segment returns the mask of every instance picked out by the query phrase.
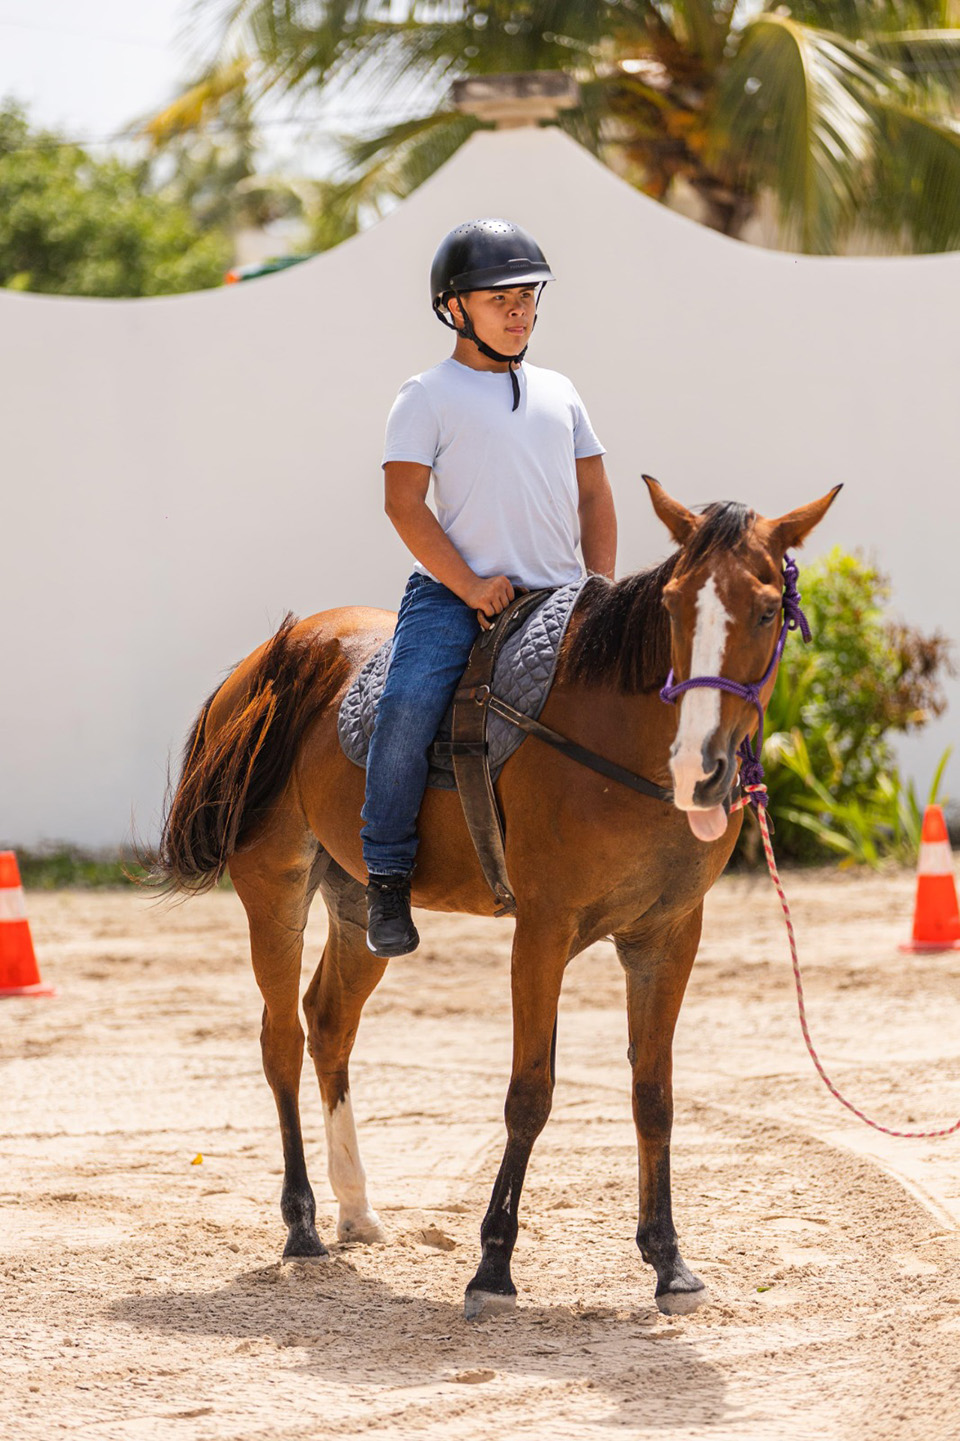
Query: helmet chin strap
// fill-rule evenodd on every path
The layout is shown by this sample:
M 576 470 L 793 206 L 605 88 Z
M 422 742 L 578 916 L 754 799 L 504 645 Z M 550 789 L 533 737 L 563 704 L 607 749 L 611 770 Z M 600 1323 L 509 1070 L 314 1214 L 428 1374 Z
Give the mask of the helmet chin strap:
M 455 291 L 464 323 L 458 330 L 458 334 L 473 342 L 481 353 L 492 360 L 509 363 L 510 367 L 509 371 L 513 392 L 513 412 L 518 409 L 520 401 L 520 389 L 515 367 L 521 363 L 527 351 L 529 342 L 516 355 L 509 355 L 499 352 L 482 340 L 477 335 L 461 294 Z M 535 300 L 537 305 L 544 285 L 542 281 Z M 531 332 L 536 323 L 537 317 L 536 308 Z

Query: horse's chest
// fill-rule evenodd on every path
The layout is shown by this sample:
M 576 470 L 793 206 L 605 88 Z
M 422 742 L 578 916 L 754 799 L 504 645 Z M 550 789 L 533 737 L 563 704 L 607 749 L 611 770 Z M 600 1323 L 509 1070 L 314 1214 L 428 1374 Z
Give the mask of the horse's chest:
M 647 852 L 632 878 L 635 889 L 635 915 L 658 926 L 667 925 L 687 914 L 702 902 L 703 898 L 722 872 L 729 857 L 733 842 L 707 846 L 695 840 L 690 834 L 684 820 L 683 830 L 658 848 Z

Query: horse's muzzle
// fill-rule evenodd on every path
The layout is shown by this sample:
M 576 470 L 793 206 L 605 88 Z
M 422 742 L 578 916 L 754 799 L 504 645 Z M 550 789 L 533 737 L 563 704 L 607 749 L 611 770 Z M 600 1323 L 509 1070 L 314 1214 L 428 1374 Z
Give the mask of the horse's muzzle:
M 704 769 L 712 762 L 713 766 L 709 773 L 694 786 L 692 799 L 695 807 L 707 810 L 723 804 L 729 794 L 735 770 L 734 758 L 732 748 L 728 748 L 725 752 L 704 757 Z

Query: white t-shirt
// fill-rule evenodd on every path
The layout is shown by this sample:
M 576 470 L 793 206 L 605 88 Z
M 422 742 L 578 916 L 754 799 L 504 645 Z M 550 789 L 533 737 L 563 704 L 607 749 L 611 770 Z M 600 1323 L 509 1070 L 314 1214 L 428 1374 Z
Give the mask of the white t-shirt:
M 565 585 L 584 574 L 576 549 L 579 540 L 578 493 L 575 460 L 604 453 L 575 387 L 563 374 L 523 363 L 516 372 L 520 387 L 519 409 L 512 411 L 513 393 L 509 372 L 478 371 L 451 358 L 404 382 L 388 417 L 383 463 L 402 460 L 432 467 L 434 504 L 440 526 L 473 571 L 482 578 L 504 573 L 513 584 L 534 587 Z M 431 575 L 418 561 L 416 570 Z

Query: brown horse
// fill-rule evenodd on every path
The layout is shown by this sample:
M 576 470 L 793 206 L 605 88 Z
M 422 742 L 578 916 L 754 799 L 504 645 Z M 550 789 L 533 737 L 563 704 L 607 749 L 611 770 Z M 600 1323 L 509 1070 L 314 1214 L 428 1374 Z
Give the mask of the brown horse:
M 657 696 L 671 665 L 677 678 L 710 673 L 749 683 L 763 675 L 772 657 L 781 615 L 781 561 L 824 516 L 837 491 L 778 519 L 763 519 L 739 504 L 720 503 L 693 514 L 648 478 L 653 507 L 680 547 L 662 565 L 614 583 L 591 576 L 576 602 L 543 720 L 557 731 L 674 792 L 674 804 L 637 794 L 529 738 L 507 763 L 497 786 L 506 826 L 506 859 L 518 903 L 512 953 L 513 1063 L 505 1110 L 507 1145 L 481 1231 L 482 1259 L 465 1297 L 468 1317 L 515 1304 L 510 1268 L 521 1189 L 533 1144 L 551 1112 L 558 999 L 567 962 L 597 939 L 611 935 L 626 975 L 633 1105 L 639 1148 L 639 1249 L 657 1273 L 656 1303 L 666 1313 L 693 1310 L 706 1293 L 680 1256 L 671 1212 L 672 1036 L 700 936 L 703 897 L 726 866 L 740 829 L 741 812 L 726 817 L 738 744 L 758 724 L 753 707 L 727 692 L 693 690 L 674 708 Z M 201 709 L 186 749 L 182 772 L 165 820 L 155 877 L 173 890 L 205 890 L 228 870 L 248 916 L 254 972 L 264 1000 L 261 1043 L 264 1069 L 278 1108 L 285 1167 L 280 1211 L 288 1228 L 285 1257 L 323 1255 L 305 1164 L 298 1101 L 304 1038 L 297 1010 L 303 933 L 313 895 L 320 888 L 329 913 L 329 939 L 303 1002 L 310 1045 L 322 1096 L 331 1183 L 339 1204 L 340 1239 L 370 1241 L 383 1235 L 369 1204 L 350 1102 L 348 1065 L 364 1004 L 387 969 L 365 946 L 364 870 L 359 833 L 365 774 L 340 751 L 336 723 L 339 701 L 358 669 L 391 631 L 396 617 L 384 611 L 348 607 L 285 622 L 273 638 L 240 664 Z M 495 902 L 482 877 L 456 792 L 430 789 L 421 807 L 413 902 L 427 909 L 492 915 Z

